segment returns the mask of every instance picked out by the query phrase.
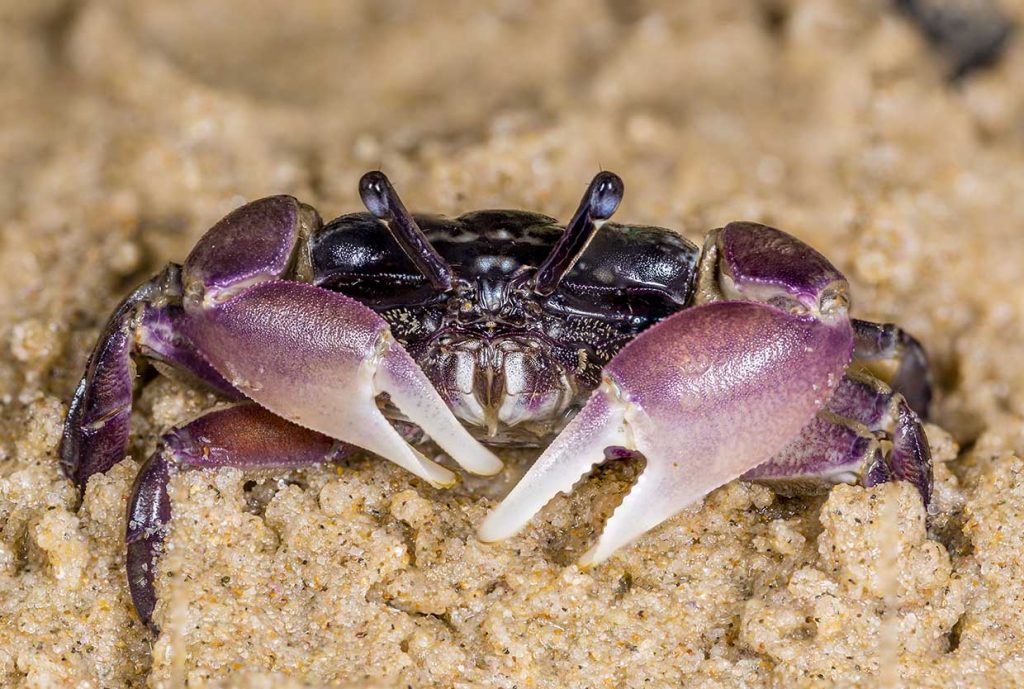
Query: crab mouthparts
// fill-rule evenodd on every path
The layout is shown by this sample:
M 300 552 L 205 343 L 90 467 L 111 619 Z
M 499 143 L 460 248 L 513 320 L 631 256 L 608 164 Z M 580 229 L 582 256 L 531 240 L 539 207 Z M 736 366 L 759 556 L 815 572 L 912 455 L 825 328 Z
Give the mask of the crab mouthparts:
M 443 345 L 433 354 L 434 365 L 425 369 L 456 415 L 468 425 L 482 430 L 481 438 L 501 442 L 513 427 L 533 427 L 539 423 L 543 428 L 535 428 L 531 435 L 541 436 L 550 432 L 552 422 L 561 421 L 565 411 L 575 396 L 574 385 L 562 366 L 542 355 L 539 344 L 528 339 L 507 337 L 493 340 L 471 338 Z M 512 433 L 518 439 L 522 434 Z
M 473 378 L 473 395 L 483 409 L 484 421 L 483 425 L 487 430 L 489 437 L 497 437 L 499 426 L 500 411 L 506 401 L 505 386 L 505 377 L 502 371 L 491 365 L 474 367 Z

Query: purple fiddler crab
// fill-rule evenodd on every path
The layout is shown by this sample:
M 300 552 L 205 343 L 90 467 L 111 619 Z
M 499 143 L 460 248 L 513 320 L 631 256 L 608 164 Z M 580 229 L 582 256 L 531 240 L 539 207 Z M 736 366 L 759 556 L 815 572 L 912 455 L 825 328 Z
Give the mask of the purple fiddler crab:
M 286 195 L 253 201 L 230 213 L 203 236 L 182 265 L 172 264 L 131 293 L 113 313 L 92 353 L 67 415 L 61 447 L 62 467 L 79 486 L 127 456 L 136 360 L 200 381 L 231 400 L 168 432 L 139 472 L 128 503 L 126 573 L 139 617 L 152 624 L 155 564 L 172 514 L 166 484 L 174 471 L 219 467 L 279 471 L 336 460 L 361 447 L 397 464 L 435 486 L 450 486 L 457 476 L 413 447 L 427 435 L 464 469 L 483 476 L 498 473 L 503 463 L 483 445 L 546 447 L 512 492 L 483 520 L 478 537 L 489 542 L 515 535 L 556 493 L 567 491 L 604 458 L 642 454 L 645 468 L 580 564 L 593 565 L 733 478 L 762 481 L 791 492 L 853 481 L 869 486 L 892 480 L 911 481 L 927 505 L 933 488 L 930 452 L 921 424 L 932 396 L 925 353 L 917 341 L 897 327 L 849 318 L 848 281 L 823 255 L 785 232 L 752 222 L 733 222 L 708 234 L 701 249 L 670 229 L 607 223 L 623 197 L 624 183 L 610 171 L 597 174 L 567 226 L 533 212 L 503 210 L 475 211 L 454 219 L 409 213 L 384 174 L 370 171 L 359 183 L 367 213 L 346 214 L 324 225 L 314 209 Z

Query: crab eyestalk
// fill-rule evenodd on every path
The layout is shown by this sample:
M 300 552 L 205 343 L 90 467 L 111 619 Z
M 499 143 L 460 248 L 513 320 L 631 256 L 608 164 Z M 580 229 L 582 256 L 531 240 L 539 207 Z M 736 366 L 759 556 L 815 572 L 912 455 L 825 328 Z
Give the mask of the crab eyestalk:
M 359 186 L 361 199 L 369 212 L 382 221 L 386 226 L 395 240 L 420 271 L 436 289 L 446 291 L 452 287 L 452 273 L 450 267 L 428 240 L 425 234 L 405 207 L 386 175 L 379 171 L 371 171 L 362 176 Z
M 542 263 L 538 268 L 534 283 L 534 291 L 538 294 L 547 296 L 553 292 L 561 280 L 573 267 L 582 255 L 598 230 L 614 213 L 621 202 L 624 192 L 624 184 L 621 178 L 612 172 L 602 171 L 593 178 L 577 210 L 562 236 Z

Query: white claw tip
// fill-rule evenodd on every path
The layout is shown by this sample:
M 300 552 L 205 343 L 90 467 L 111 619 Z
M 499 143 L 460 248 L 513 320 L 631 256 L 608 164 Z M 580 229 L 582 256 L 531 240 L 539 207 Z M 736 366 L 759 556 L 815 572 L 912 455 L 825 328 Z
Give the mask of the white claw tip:
M 427 479 L 428 483 L 433 487 L 439 489 L 448 489 L 452 488 L 458 484 L 458 480 L 457 475 L 451 479 L 446 481 L 440 481 Z
M 494 453 L 477 443 L 476 447 L 470 448 L 472 453 L 460 453 L 460 457 L 452 457 L 465 469 L 475 474 L 485 476 L 492 476 L 499 473 L 504 467 L 503 463 Z
M 525 522 L 517 524 L 513 521 L 505 517 L 501 512 L 499 507 L 492 511 L 478 528 L 477 533 L 477 537 L 480 541 L 488 543 L 500 541 L 511 537 L 515 535 L 525 526 Z
M 613 552 L 606 549 L 602 550 L 600 541 L 588 550 L 578 559 L 577 564 L 581 571 L 586 571 L 604 562 Z

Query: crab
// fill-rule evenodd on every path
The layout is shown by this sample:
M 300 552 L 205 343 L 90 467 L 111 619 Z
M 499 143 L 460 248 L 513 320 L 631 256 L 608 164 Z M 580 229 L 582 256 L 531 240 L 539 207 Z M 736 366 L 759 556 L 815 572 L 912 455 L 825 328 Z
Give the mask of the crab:
M 461 468 L 479 475 L 497 474 L 503 464 L 488 446 L 544 447 L 531 469 L 479 526 L 479 539 L 492 542 L 517 534 L 558 492 L 565 492 L 604 459 L 641 454 L 645 468 L 580 564 L 593 565 L 734 478 L 767 482 L 786 492 L 820 489 L 839 482 L 873 485 L 894 480 L 911 481 L 927 506 L 933 490 L 930 451 L 922 426 L 932 396 L 927 361 L 922 345 L 897 326 L 849 318 L 848 281 L 825 257 L 793 236 L 759 223 L 734 222 L 708 233 L 701 248 L 669 229 L 609 223 L 625 192 L 621 178 L 606 170 L 595 176 L 565 228 L 549 217 L 525 211 L 479 210 L 454 219 L 409 213 L 384 173 L 370 171 L 359 181 L 366 212 L 346 214 L 324 225 L 314 209 L 287 195 L 256 200 L 231 212 L 204 234 L 182 265 L 172 263 L 133 291 L 109 317 L 66 414 L 60 453 L 63 470 L 79 487 L 127 456 L 136 365 L 151 361 L 161 373 L 186 375 L 222 394 L 225 402 L 167 433 L 138 473 L 127 507 L 126 565 L 131 596 L 139 616 L 152 626 L 155 565 L 172 516 L 167 481 L 178 470 L 229 467 L 277 472 L 337 460 L 360 448 L 398 464 L 433 486 L 451 486 L 457 475 L 415 448 L 429 436 Z

